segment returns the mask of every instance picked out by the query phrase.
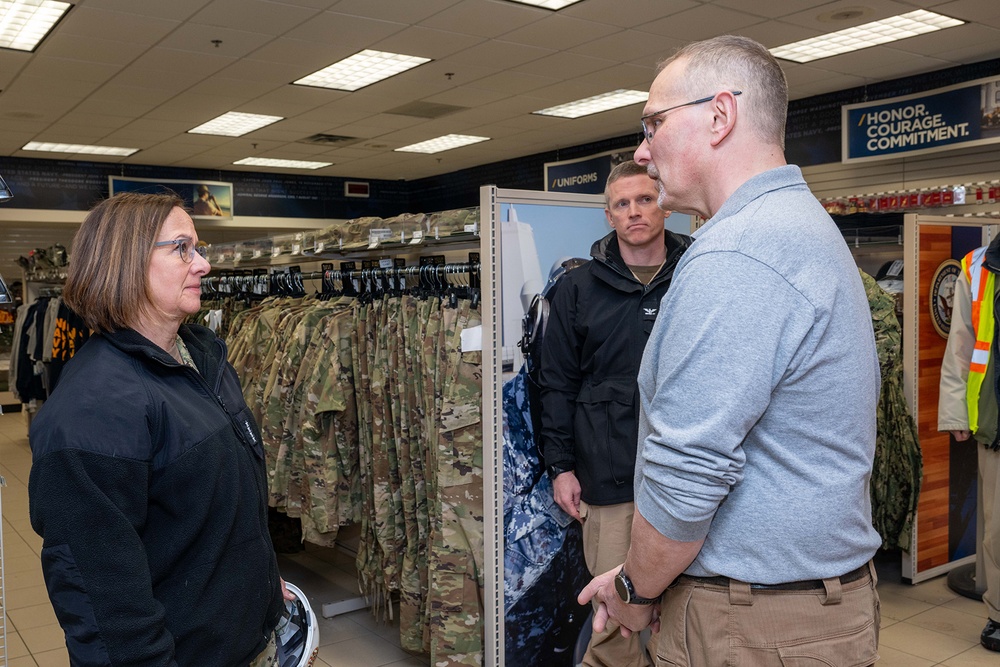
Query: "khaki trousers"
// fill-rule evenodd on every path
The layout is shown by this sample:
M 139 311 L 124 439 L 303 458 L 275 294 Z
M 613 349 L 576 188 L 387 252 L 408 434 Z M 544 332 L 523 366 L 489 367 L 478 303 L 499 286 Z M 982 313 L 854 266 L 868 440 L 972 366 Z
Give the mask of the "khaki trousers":
M 986 587 L 983 598 L 988 610 L 988 617 L 996 622 L 1000 622 L 1000 508 L 996 507 L 1000 499 L 1000 452 L 990 450 L 976 443 L 979 450 L 978 457 L 979 482 L 983 497 L 983 523 L 984 529 L 983 548 L 983 565 Z
M 589 505 L 581 501 L 580 512 L 583 523 L 583 545 L 586 564 L 592 575 L 596 576 L 624 563 L 630 542 L 634 503 L 626 503 L 608 506 Z M 627 638 L 621 636 L 618 624 L 611 622 L 603 633 L 593 633 L 585 655 L 581 664 L 585 667 L 648 667 L 652 664 L 638 632 Z
M 661 625 L 656 652 L 656 667 L 805 667 L 809 666 L 866 667 L 876 662 L 880 615 L 874 568 L 869 562 L 869 572 L 856 581 L 843 583 L 837 578 L 823 580 L 822 585 L 810 590 L 766 590 L 735 581 L 720 585 L 682 576 L 669 587 L 661 599 Z

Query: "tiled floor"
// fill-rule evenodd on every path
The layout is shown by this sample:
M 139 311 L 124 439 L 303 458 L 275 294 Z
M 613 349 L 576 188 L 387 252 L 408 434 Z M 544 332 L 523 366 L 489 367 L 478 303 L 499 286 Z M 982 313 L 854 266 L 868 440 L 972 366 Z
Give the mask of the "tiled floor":
M 3 531 L 3 569 L 7 608 L 6 648 L 9 667 L 66 667 L 68 663 L 63 636 L 48 602 L 39 565 L 40 538 L 31 530 L 28 519 L 27 481 L 31 462 L 23 416 L 19 412 L 0 416 L 0 472 L 8 482 L 2 493 Z M 979 645 L 979 635 L 986 621 L 984 604 L 953 594 L 942 577 L 914 586 L 899 583 L 899 567 L 894 560 L 881 562 L 879 590 L 883 612 L 878 667 L 998 667 L 1000 654 L 988 652 Z M 429 665 L 429 657 L 409 654 L 398 646 L 398 622 L 380 625 L 366 609 L 320 621 L 320 646 L 316 667 L 416 667 Z M 324 602 L 333 602 L 356 588 L 352 557 L 334 550 L 310 548 L 300 554 L 279 557 L 283 576 L 302 588 L 318 615 Z

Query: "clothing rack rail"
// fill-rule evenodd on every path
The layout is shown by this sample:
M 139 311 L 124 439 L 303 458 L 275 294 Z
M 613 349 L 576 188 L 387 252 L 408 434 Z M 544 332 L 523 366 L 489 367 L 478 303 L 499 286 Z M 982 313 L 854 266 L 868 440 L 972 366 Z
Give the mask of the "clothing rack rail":
M 203 292 L 209 295 L 252 295 L 261 297 L 279 294 L 305 294 L 304 280 L 322 280 L 324 292 L 337 292 L 350 295 L 393 292 L 408 293 L 413 290 L 442 293 L 464 288 L 479 294 L 481 265 L 475 252 L 469 261 L 456 263 L 428 263 L 415 266 L 364 266 L 358 269 L 355 262 L 344 262 L 339 269 L 325 267 L 322 271 L 300 272 L 295 266 L 282 268 L 229 270 L 203 277 L 201 281 Z

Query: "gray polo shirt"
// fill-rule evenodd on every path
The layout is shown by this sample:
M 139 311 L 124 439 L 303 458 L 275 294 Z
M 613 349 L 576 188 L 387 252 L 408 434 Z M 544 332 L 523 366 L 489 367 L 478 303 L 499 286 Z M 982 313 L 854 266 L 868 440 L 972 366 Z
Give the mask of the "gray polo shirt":
M 757 175 L 740 187 L 699 231 L 681 261 L 660 309 L 671 316 L 658 318 L 646 347 L 639 376 L 641 407 L 635 489 L 637 509 L 661 534 L 679 541 L 707 540 L 687 573 L 699 576 L 721 575 L 766 584 L 843 575 L 871 559 L 882 541 L 872 525 L 869 484 L 875 444 L 877 402 L 880 378 L 869 307 L 856 265 L 839 230 L 809 190 L 797 166 L 788 165 Z

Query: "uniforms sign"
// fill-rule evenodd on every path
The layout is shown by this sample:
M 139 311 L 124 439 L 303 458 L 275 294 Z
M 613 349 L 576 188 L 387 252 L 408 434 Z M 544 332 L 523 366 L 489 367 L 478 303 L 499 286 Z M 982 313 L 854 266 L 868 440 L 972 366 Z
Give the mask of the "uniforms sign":
M 1000 141 L 1000 78 L 978 80 L 929 92 L 870 103 L 842 106 L 842 162 L 877 160 L 992 143 Z
M 607 178 L 613 166 L 632 158 L 632 150 L 616 150 L 580 159 L 545 164 L 545 190 L 552 192 L 568 192 L 590 194 L 603 194 Z

